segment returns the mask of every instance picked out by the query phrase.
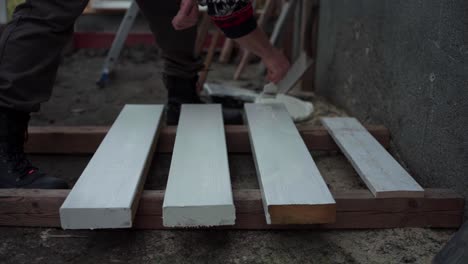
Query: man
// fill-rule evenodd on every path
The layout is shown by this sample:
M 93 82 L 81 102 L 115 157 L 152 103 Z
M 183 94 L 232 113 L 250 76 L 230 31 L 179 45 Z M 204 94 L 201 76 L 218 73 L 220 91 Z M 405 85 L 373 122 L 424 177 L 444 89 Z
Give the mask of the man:
M 87 0 L 28 0 L 16 8 L 12 21 L 5 28 L 0 39 L 0 188 L 29 188 L 52 189 L 69 188 L 64 180 L 48 176 L 32 165 L 27 159 L 23 150 L 29 119 L 29 113 L 38 111 L 41 103 L 49 100 L 59 64 L 62 49 L 72 36 L 74 22 L 86 6 Z M 198 15 L 198 3 L 208 6 L 208 13 L 219 28 L 224 32 L 227 37 L 235 39 L 240 45 L 258 55 L 267 66 L 269 81 L 277 82 L 283 78 L 289 68 L 289 63 L 280 51 L 271 46 L 266 35 L 256 24 L 253 14 L 253 9 L 249 0 L 165 0 L 138 0 L 141 11 L 147 19 L 162 51 L 162 56 L 165 62 L 163 70 L 163 80 L 168 92 L 167 115 L 168 123 L 177 124 L 181 103 L 200 103 L 196 90 L 197 73 L 202 67 L 200 60 L 193 55 Z

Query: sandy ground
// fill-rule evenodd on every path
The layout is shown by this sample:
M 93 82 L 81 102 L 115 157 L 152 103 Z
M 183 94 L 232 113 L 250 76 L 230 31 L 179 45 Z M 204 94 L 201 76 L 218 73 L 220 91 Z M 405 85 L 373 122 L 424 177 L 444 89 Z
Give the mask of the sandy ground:
M 65 231 L 58 229 L 28 228 L 0 228 L 0 263 L 7 263 L 428 263 L 448 240 L 454 231 L 415 228 L 353 231 L 286 231 L 276 232 L 254 231 L 136 231 L 130 230 L 108 231 Z M 110 86 L 99 90 L 94 83 L 99 77 L 104 51 L 94 50 L 81 50 L 64 59 L 51 100 L 43 106 L 42 111 L 33 117 L 32 125 L 110 125 L 125 103 L 164 103 L 166 94 L 161 82 L 159 70 L 161 66 L 156 49 L 135 48 L 126 50 Z M 318 166 L 330 188 L 334 190 L 357 189 L 365 187 L 347 160 L 338 153 L 312 153 Z M 33 156 L 32 160 L 40 167 L 51 174 L 67 179 L 72 184 L 76 181 L 89 160 L 90 156 Z M 230 157 L 233 188 L 258 188 L 252 156 L 238 155 Z M 145 188 L 150 189 L 164 189 L 170 164 L 170 155 L 156 155 Z M 319 116 L 342 115 L 347 114 L 318 96 L 310 95 L 309 99 L 313 102 L 317 110 L 309 123 L 317 124 Z M 216 65 L 210 75 L 211 82 L 232 77 L 233 66 L 223 67 Z M 246 87 L 256 87 L 263 80 L 250 78 L 236 84 Z

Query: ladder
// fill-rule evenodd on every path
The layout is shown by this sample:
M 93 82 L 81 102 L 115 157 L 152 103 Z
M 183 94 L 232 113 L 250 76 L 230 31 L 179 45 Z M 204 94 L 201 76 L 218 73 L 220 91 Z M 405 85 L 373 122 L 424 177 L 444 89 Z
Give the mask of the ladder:
M 100 88 L 104 88 L 109 81 L 109 75 L 114 67 L 119 56 L 122 50 L 128 35 L 134 22 L 139 10 L 139 8 L 136 1 L 132 1 L 129 8 L 128 8 L 122 21 L 120 25 L 115 38 L 113 42 L 110 50 L 105 60 L 104 64 L 102 68 L 101 75 L 97 83 Z

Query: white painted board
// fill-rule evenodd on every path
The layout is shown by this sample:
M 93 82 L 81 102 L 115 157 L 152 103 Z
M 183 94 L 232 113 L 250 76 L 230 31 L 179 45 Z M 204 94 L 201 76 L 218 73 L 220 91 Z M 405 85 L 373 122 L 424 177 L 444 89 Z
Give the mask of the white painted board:
M 232 225 L 235 223 L 235 208 L 233 203 L 224 126 L 221 105 L 183 105 L 179 122 L 168 180 L 163 205 L 163 225 L 167 227 L 194 227 Z
M 8 11 L 7 4 L 6 0 L 0 0 L 0 24 L 6 24 L 8 21 Z
M 375 196 L 379 198 L 390 197 L 424 197 L 424 190 L 404 169 L 355 118 L 322 118 L 322 122 L 344 154 L 346 156 L 367 186 Z
M 258 179 L 261 189 L 267 224 L 279 223 L 284 224 L 314 224 L 334 221 L 336 214 L 335 202 L 328 188 L 284 105 L 280 104 L 245 104 L 245 109 L 253 153 L 256 166 Z M 277 209 L 278 215 L 271 214 Z
M 132 0 L 95 0 L 91 1 L 91 7 L 94 9 L 116 10 L 127 9 L 130 7 Z
M 157 133 L 164 107 L 160 105 L 126 105 L 114 123 L 60 209 L 61 228 L 69 229 L 131 228 L 140 193 L 146 178 L 146 172 L 148 165 L 151 161 Z

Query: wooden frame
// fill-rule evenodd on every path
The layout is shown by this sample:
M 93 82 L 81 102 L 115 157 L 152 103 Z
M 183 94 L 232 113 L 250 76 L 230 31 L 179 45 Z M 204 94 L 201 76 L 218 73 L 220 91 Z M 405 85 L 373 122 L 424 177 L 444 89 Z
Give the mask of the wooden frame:
M 381 228 L 414 227 L 457 228 L 462 224 L 464 209 L 464 198 L 450 190 L 444 189 L 425 189 L 425 197 L 415 198 L 375 198 L 369 190 L 352 190 L 344 192 L 332 192 L 333 196 L 336 201 L 337 211 L 336 223 L 323 225 L 266 225 L 260 190 L 234 190 L 233 195 L 236 208 L 236 225 L 227 228 L 234 229 L 254 229 L 258 230 L 277 229 L 358 229 Z M 60 227 L 59 209 L 70 190 L 34 190 L 0 189 L 0 226 L 49 227 Z M 107 131 L 108 127 L 31 127 L 29 141 L 26 148 L 29 153 L 70 154 L 90 154 L 94 152 Z M 165 229 L 162 224 L 162 207 L 164 191 L 147 190 L 143 192 L 133 227 L 143 229 Z M 309 150 L 339 151 L 339 149 L 324 127 L 299 126 L 298 128 Z M 243 126 L 225 126 L 228 151 L 232 153 L 251 153 L 247 127 Z M 177 127 L 165 127 L 161 129 L 158 143 L 157 152 L 164 153 L 171 153 Z M 388 130 L 382 126 L 366 126 L 369 132 L 385 147 L 389 147 L 390 139 Z
M 256 190 L 233 190 L 234 202 L 236 208 L 236 225 L 224 228 L 231 229 L 257 230 L 278 229 L 358 229 L 381 228 L 414 227 L 457 228 L 462 224 L 464 199 L 450 190 L 440 189 L 426 189 L 426 196 L 422 198 L 376 198 L 367 190 L 356 190 L 333 194 L 337 204 L 337 218 L 335 223 L 322 225 L 267 225 L 265 220 L 260 191 Z M 0 189 L 0 226 L 47 227 L 60 227 L 59 208 L 68 194 L 70 190 L 24 190 Z M 143 191 L 133 227 L 141 229 L 168 229 L 162 226 L 162 207 L 164 191 Z
M 75 127 L 65 126 L 59 126 L 55 127 L 29 127 L 29 137 L 25 148 L 26 152 L 33 154 L 93 154 L 99 145 L 109 129 L 109 127 L 101 126 L 79 126 Z M 325 128 L 321 126 L 298 126 L 298 129 L 310 151 L 339 151 L 338 147 Z M 233 153 L 251 153 L 251 149 L 247 126 L 225 126 L 226 137 L 228 152 Z M 156 153 L 171 153 L 173 148 L 177 127 L 173 126 L 162 127 L 160 133 Z M 369 132 L 387 149 L 390 144 L 390 137 L 388 129 L 382 126 L 366 126 Z

